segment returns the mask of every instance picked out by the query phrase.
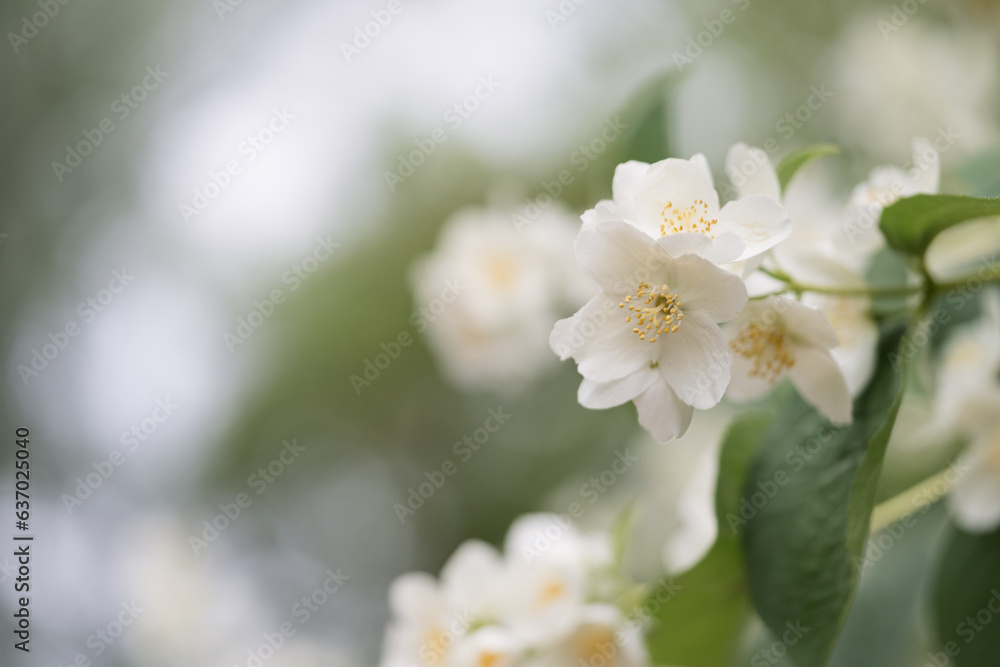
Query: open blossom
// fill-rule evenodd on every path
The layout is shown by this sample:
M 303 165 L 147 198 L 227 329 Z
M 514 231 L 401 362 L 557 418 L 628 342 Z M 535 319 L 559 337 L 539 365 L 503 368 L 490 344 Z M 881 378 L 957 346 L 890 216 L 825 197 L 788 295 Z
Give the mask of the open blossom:
M 411 320 L 418 332 L 425 334 L 447 377 L 460 387 L 514 392 L 550 368 L 551 357 L 546 344 L 548 331 L 557 319 L 581 305 L 589 296 L 588 285 L 573 262 L 572 244 L 580 225 L 570 214 L 558 207 L 551 207 L 530 225 L 518 230 L 505 212 L 497 209 L 465 209 L 455 214 L 444 226 L 436 251 L 416 264 L 411 272 L 417 310 Z
M 798 283 L 827 288 L 863 288 L 868 285 L 861 273 L 868 258 L 849 247 L 841 227 L 843 205 L 836 202 L 824 180 L 816 177 L 817 169 L 809 167 L 799 172 L 781 195 L 776 172 L 763 150 L 738 143 L 730 149 L 726 162 L 727 173 L 736 187 L 739 196 L 756 193 L 775 198 L 785 206 L 792 220 L 792 231 L 788 238 L 773 248 L 764 264 L 789 276 Z M 871 300 L 865 297 L 832 295 L 810 292 L 802 295 L 802 302 L 820 309 L 833 327 L 839 344 L 830 352 L 845 375 L 851 395 L 856 397 L 866 387 L 874 371 L 878 341 L 878 328 L 871 313 Z M 761 273 L 756 273 L 746 278 L 750 295 L 769 293 L 781 287 L 781 283 Z
M 854 253 L 866 258 L 884 246 L 885 241 L 879 229 L 878 224 L 883 209 L 900 199 L 918 194 L 933 194 L 938 192 L 940 176 L 940 156 L 932 143 L 925 138 L 913 138 L 912 159 L 904 168 L 893 166 L 882 166 L 874 168 L 866 181 L 856 186 L 852 192 L 847 208 L 844 230 L 846 238 Z
M 802 397 L 833 423 L 842 424 L 851 422 L 851 401 L 845 378 L 829 351 L 838 345 L 836 334 L 821 311 L 786 297 L 772 296 L 762 300 L 751 301 L 739 317 L 725 327 L 730 350 L 733 354 L 732 375 L 728 395 L 735 400 L 747 400 L 766 395 L 783 377 L 788 376 Z
M 630 161 L 617 166 L 613 181 L 613 201 L 604 201 L 583 217 L 587 223 L 622 219 L 654 238 L 675 236 L 675 253 L 688 248 L 720 264 L 742 261 L 758 256 L 785 238 L 790 232 L 790 222 L 785 211 L 774 199 L 755 194 L 731 201 L 720 207 L 719 199 L 707 161 L 701 154 L 687 160 L 671 158 L 652 164 Z M 719 242 L 706 244 L 700 236 Z
M 719 323 L 735 318 L 746 304 L 747 292 L 739 277 L 692 253 L 673 255 L 664 248 L 670 246 L 669 239 L 656 240 L 625 222 L 602 222 L 583 228 L 575 246 L 579 265 L 601 291 L 572 317 L 557 322 L 549 340 L 553 350 L 563 359 L 573 357 L 583 378 L 577 397 L 582 405 L 599 410 L 632 401 L 636 405 L 640 424 L 662 443 L 685 433 L 694 408 L 707 409 L 719 403 L 729 381 L 729 358 Z
M 444 567 L 440 581 L 421 572 L 402 575 L 392 586 L 389 599 L 394 617 L 386 631 L 382 667 L 522 667 L 574 667 L 600 654 L 604 664 L 622 667 L 643 667 L 648 663 L 639 628 L 631 625 L 611 601 L 624 590 L 619 576 L 617 588 L 604 585 L 613 574 L 610 540 L 608 533 L 583 534 L 555 515 L 533 514 L 519 518 L 509 529 L 502 553 L 479 541 L 468 541 L 459 548 Z

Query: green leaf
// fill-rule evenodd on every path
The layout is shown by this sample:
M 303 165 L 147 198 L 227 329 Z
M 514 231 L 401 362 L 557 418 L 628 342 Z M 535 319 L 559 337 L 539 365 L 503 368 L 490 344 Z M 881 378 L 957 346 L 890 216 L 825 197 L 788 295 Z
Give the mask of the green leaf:
M 816 144 L 791 153 L 781 160 L 776 170 L 782 193 L 799 169 L 812 160 L 823 157 L 839 154 L 841 151 L 840 147 L 834 144 Z
M 751 413 L 740 417 L 731 424 L 723 441 L 716 497 L 716 513 L 720 521 L 719 536 L 714 546 L 700 563 L 691 570 L 662 584 L 647 599 L 645 608 L 652 610 L 656 623 L 646 636 L 653 664 L 685 665 L 689 667 L 719 667 L 728 664 L 734 652 L 748 615 L 749 603 L 741 549 L 737 534 L 728 528 L 725 518 L 737 508 L 747 469 L 760 442 L 760 437 L 774 416 L 768 413 Z M 661 602 L 668 587 L 673 592 L 667 602 Z
M 881 215 L 880 227 L 889 245 L 903 253 L 922 258 L 930 244 L 937 235 L 948 228 L 969 220 L 1000 215 L 1000 198 L 982 198 L 954 195 L 937 195 L 918 194 L 897 201 L 884 209 Z
M 854 404 L 854 423 L 841 427 L 832 426 L 796 394 L 790 396 L 763 438 L 762 448 L 749 474 L 743 494 L 752 508 L 741 506 L 742 516 L 751 515 L 743 531 L 743 541 L 753 603 L 766 625 L 780 638 L 790 625 L 808 629 L 787 648 L 792 660 L 801 667 L 820 667 L 827 662 L 850 605 L 858 579 L 858 559 L 868 536 L 870 519 L 885 450 L 902 397 L 903 380 L 888 359 L 898 348 L 902 332 L 898 327 L 883 336 L 880 346 L 879 365 L 869 386 Z
M 1000 655 L 1000 530 L 987 534 L 969 534 L 956 528 L 944 539 L 945 545 L 937 570 L 932 592 L 934 620 L 940 648 L 957 667 L 994 667 Z

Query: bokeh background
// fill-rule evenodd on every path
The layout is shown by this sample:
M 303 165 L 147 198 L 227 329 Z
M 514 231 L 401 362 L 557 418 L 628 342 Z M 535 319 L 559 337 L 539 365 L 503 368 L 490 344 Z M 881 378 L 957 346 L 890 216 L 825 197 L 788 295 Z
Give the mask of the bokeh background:
M 604 526 L 632 496 L 672 485 L 662 449 L 643 441 L 630 406 L 595 414 L 576 405 L 576 369 L 553 363 L 530 388 L 505 394 L 461 391 L 450 384 L 409 318 L 417 310 L 408 279 L 411 262 L 433 248 L 439 225 L 464 205 L 524 205 L 615 117 L 631 128 L 577 174 L 561 198 L 576 213 L 609 194 L 613 168 L 619 161 L 705 153 L 718 172 L 731 143 L 777 141 L 782 154 L 814 142 L 835 142 L 846 150 L 831 173 L 846 189 L 876 164 L 905 162 L 913 136 L 959 135 L 943 156 L 945 190 L 1000 195 L 996 170 L 1000 7 L 988 0 L 923 2 L 510 0 L 502 3 L 399 0 L 400 10 L 365 47 L 346 55 L 344 46 L 389 3 L 241 0 L 163 2 L 11 0 L 2 6 L 0 166 L 0 346 L 4 362 L 0 511 L 13 513 L 13 430 L 26 426 L 32 433 L 33 632 L 30 656 L 1 647 L 2 664 L 60 667 L 82 659 L 114 667 L 241 665 L 280 623 L 293 620 L 299 632 L 268 664 L 309 667 L 377 664 L 390 580 L 406 570 L 436 571 L 459 543 L 473 536 L 497 543 L 516 515 L 538 509 L 563 510 L 581 482 L 609 465 L 618 449 L 631 446 L 644 458 L 642 467 L 622 478 L 580 522 Z M 921 665 L 927 640 L 917 594 L 941 519 L 936 510 L 865 576 L 835 664 Z M 513 417 L 418 511 L 401 522 L 394 508 L 499 406 Z M 440 126 L 448 137 L 405 182 L 390 190 L 383 174 Z M 359 396 L 349 379 L 403 331 L 416 338 Z M 190 541 L 243 492 L 253 501 L 216 538 L 195 550 Z M 227 338 L 274 289 L 285 297 L 244 342 Z M 456 128 L 443 120 L 447 110 L 475 91 L 484 77 L 496 87 Z M 302 624 L 295 605 L 321 587 L 330 572 L 347 578 Z M 20 371 L 71 322 L 80 328 L 35 375 Z M 87 495 L 76 488 L 118 449 L 125 459 Z M 803 122 L 781 124 L 821 86 L 832 94 Z M 13 559 L 0 555 L 3 614 L 10 626 Z M 67 171 L 67 148 L 91 136 L 101 141 Z M 117 638 L 113 624 L 133 601 L 143 609 Z M 281 472 L 259 492 L 251 476 L 270 465 Z M 287 441 L 303 449 L 290 463 L 273 466 Z M 322 240 L 336 246 L 323 261 L 304 263 Z M 197 214 L 183 208 L 206 191 L 216 193 Z M 106 291 L 116 272 L 133 277 L 117 293 Z M 176 405 L 166 419 L 153 422 L 157 401 Z M 145 436 L 130 450 L 122 435 L 135 427 Z M 218 175 L 233 161 L 241 170 L 227 180 Z M 718 31 L 723 10 L 735 18 Z

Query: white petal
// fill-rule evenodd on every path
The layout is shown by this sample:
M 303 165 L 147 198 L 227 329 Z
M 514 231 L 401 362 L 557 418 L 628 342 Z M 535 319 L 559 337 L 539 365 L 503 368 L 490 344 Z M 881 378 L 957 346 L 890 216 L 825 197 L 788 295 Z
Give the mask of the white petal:
M 494 547 L 478 540 L 469 540 L 462 544 L 449 559 L 443 568 L 441 574 L 442 587 L 449 604 L 454 608 L 462 609 L 474 615 L 478 616 L 488 610 L 495 609 L 499 595 L 498 586 L 502 585 L 503 563 L 500 554 Z
M 656 382 L 634 399 L 640 425 L 658 442 L 667 442 L 684 434 L 688 430 L 693 412 L 692 407 L 682 402 L 662 378 Z
M 835 348 L 840 344 L 835 331 L 822 310 L 787 297 L 771 297 L 766 300 L 766 306 L 775 309 L 782 319 L 790 337 L 794 342 L 824 348 Z
M 789 237 L 792 230 L 791 220 L 786 210 L 775 201 L 761 195 L 752 195 L 729 203 L 719 212 L 718 223 L 715 228 L 718 234 L 729 232 L 735 233 L 745 245 L 744 251 L 738 259 L 744 260 L 762 253 Z
M 840 425 L 850 423 L 852 419 L 852 407 L 850 393 L 841 370 L 828 351 L 812 346 L 794 346 L 794 364 L 789 371 L 789 376 L 802 397 L 811 404 L 825 417 L 833 423 Z
M 654 345 L 640 340 L 631 330 L 635 326 L 627 322 L 618 301 L 598 294 L 572 317 L 556 322 L 549 340 L 551 349 L 563 359 L 571 356 L 578 362 L 578 370 L 584 377 L 597 382 L 609 382 L 627 377 L 657 358 L 658 352 Z
M 670 233 L 656 240 L 670 255 L 676 257 L 686 254 L 695 254 L 719 265 L 728 264 L 734 262 L 744 253 L 745 247 L 743 243 L 736 234 L 730 232 L 717 234 L 714 239 L 699 232 Z
M 689 161 L 690 163 L 698 167 L 702 170 L 709 180 L 709 182 L 714 188 L 714 179 L 708 159 L 703 153 L 693 154 Z
M 635 199 L 638 215 L 637 225 L 645 232 L 655 238 L 661 236 L 660 226 L 665 222 L 664 211 L 668 204 L 674 209 L 682 210 L 694 205 L 703 212 L 706 219 L 717 218 L 719 210 L 718 197 L 711 180 L 702 167 L 690 161 L 670 158 L 654 164 L 635 190 Z
M 394 580 L 390 586 L 389 595 L 390 607 L 394 614 L 402 618 L 419 618 L 436 613 L 440 600 L 437 580 L 429 574 L 418 572 L 403 574 Z
M 715 322 L 725 322 L 737 317 L 747 304 L 747 294 L 745 285 L 739 277 L 713 264 L 709 261 L 694 255 L 682 255 L 668 265 L 666 274 L 669 286 L 679 295 L 682 301 L 682 309 L 686 317 L 689 312 L 701 312 Z
M 617 166 L 613 177 L 612 188 L 614 202 L 620 214 L 626 220 L 634 222 L 637 218 L 637 213 L 634 195 L 635 189 L 651 168 L 648 163 L 637 161 L 628 161 Z
M 913 156 L 913 168 L 911 172 L 914 188 L 921 193 L 933 194 L 938 192 L 940 177 L 940 157 L 938 152 L 934 147 L 931 141 L 921 137 L 913 138 L 912 146 Z
M 737 402 L 742 402 L 754 400 L 764 396 L 771 391 L 784 376 L 786 372 L 782 371 L 771 380 L 758 375 L 750 375 L 753 368 L 753 360 L 734 353 L 731 364 L 731 379 L 726 391 L 726 396 Z M 734 327 L 734 338 L 739 327 Z
M 989 532 L 1000 526 L 1000 477 L 988 459 L 992 453 L 988 442 L 986 446 L 974 446 L 962 462 L 970 468 L 962 477 L 957 480 L 949 498 L 949 505 L 955 516 L 956 522 L 966 530 L 974 532 Z
M 771 164 L 766 152 L 759 148 L 749 146 L 741 142 L 732 146 L 728 152 L 726 159 L 726 171 L 740 198 L 750 195 L 763 195 L 777 202 L 781 202 L 780 184 L 775 170 Z
M 578 402 L 583 406 L 590 409 L 605 409 L 617 406 L 632 400 L 656 381 L 660 379 L 659 372 L 647 366 L 624 378 L 613 382 L 601 383 L 594 382 L 585 378 L 578 389 Z
M 730 380 L 730 357 L 723 334 L 711 318 L 700 312 L 685 312 L 685 316 L 677 331 L 662 335 L 664 341 L 660 357 L 660 371 L 672 389 L 683 402 L 699 409 L 709 409 L 720 401 Z
M 586 211 L 581 215 L 581 220 L 584 228 L 592 227 L 603 222 L 609 222 L 622 221 L 623 217 L 614 202 L 607 200 L 600 200 L 594 208 Z
M 603 222 L 594 226 L 582 229 L 575 245 L 577 260 L 581 269 L 598 283 L 607 294 L 632 294 L 638 284 L 649 271 L 670 259 L 669 254 L 647 235 L 625 222 Z

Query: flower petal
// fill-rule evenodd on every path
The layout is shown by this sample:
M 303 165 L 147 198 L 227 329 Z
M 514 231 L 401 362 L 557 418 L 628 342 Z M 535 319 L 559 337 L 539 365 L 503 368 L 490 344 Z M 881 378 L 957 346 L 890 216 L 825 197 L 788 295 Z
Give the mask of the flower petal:
M 717 234 L 729 232 L 735 233 L 745 245 L 744 251 L 738 259 L 743 260 L 759 255 L 787 238 L 791 234 L 792 224 L 786 209 L 773 200 L 761 195 L 752 195 L 726 204 L 719 213 L 716 229 Z
M 735 353 L 732 357 L 731 370 L 731 379 L 726 391 L 726 396 L 733 401 L 740 402 L 750 401 L 764 396 L 770 392 L 784 376 L 784 371 L 780 372 L 775 378 L 769 379 L 759 375 L 750 375 L 754 366 L 753 360 Z M 733 334 L 735 338 L 738 327 Z
M 577 362 L 579 371 L 585 378 L 598 382 L 608 382 L 624 378 L 640 369 L 655 359 L 657 353 L 654 346 L 639 340 L 631 331 L 632 325 L 626 323 L 616 300 L 598 294 L 572 317 L 556 322 L 549 340 L 551 349 L 563 359 L 573 357 Z
M 660 366 L 662 374 L 670 386 L 682 401 L 698 409 L 709 409 L 720 401 L 730 380 L 730 357 L 724 336 L 711 317 L 699 311 L 685 311 L 685 316 L 677 331 L 663 335 L 664 342 L 660 356 Z
M 960 462 L 960 467 L 968 466 L 969 470 L 958 479 L 949 497 L 949 505 L 955 516 L 956 522 L 966 530 L 974 532 L 989 532 L 1000 526 L 1000 479 L 988 460 L 990 453 L 990 446 L 974 446 L 971 450 Z
M 717 234 L 714 239 L 699 232 L 684 232 L 665 235 L 657 239 L 658 244 L 662 247 L 671 255 L 675 257 L 685 254 L 695 254 L 719 265 L 729 264 L 736 261 L 744 252 L 745 246 L 738 236 L 732 233 Z
M 850 395 L 844 376 L 839 367 L 833 359 L 829 351 L 813 346 L 799 345 L 794 348 L 794 364 L 789 371 L 789 376 L 802 397 L 833 423 L 839 425 L 851 423 L 852 418 L 852 407 Z
M 838 347 L 840 343 L 833 327 L 822 310 L 787 297 L 769 297 L 765 302 L 765 306 L 774 308 L 783 321 L 791 339 L 796 343 L 828 349 Z
M 738 316 L 747 304 L 747 292 L 743 281 L 736 275 L 720 268 L 704 258 L 689 254 L 678 257 L 669 264 L 666 272 L 668 284 L 681 297 L 685 318 L 689 312 L 700 312 L 707 316 L 714 322 L 726 322 Z
M 777 202 L 781 202 L 781 194 L 779 182 L 776 172 L 769 160 L 766 152 L 759 148 L 751 147 L 741 142 L 732 146 L 729 150 L 726 157 L 726 172 L 730 180 L 735 187 L 740 198 L 750 195 L 763 195 Z
M 647 366 L 626 377 L 616 381 L 600 383 L 585 379 L 581 383 L 578 392 L 578 402 L 583 406 L 590 409 L 605 409 L 617 406 L 632 400 L 660 378 L 658 371 Z
M 650 237 L 626 222 L 603 222 L 594 226 L 582 229 L 575 243 L 576 256 L 580 268 L 595 281 L 609 295 L 621 295 L 632 293 L 640 281 L 648 277 L 650 272 L 670 259 L 670 255 Z
M 667 442 L 684 434 L 688 430 L 693 412 L 692 407 L 682 402 L 664 380 L 659 379 L 633 400 L 637 410 L 639 424 L 658 442 Z
M 632 221 L 637 220 L 637 212 L 634 195 L 635 189 L 648 172 L 651 165 L 640 161 L 628 161 L 616 167 L 612 182 L 613 199 L 619 213 L 625 220 Z
M 685 210 L 693 206 L 707 219 L 717 218 L 719 210 L 718 196 L 710 178 L 703 167 L 692 161 L 670 158 L 652 165 L 648 172 L 634 191 L 637 214 L 637 226 L 651 236 L 658 238 L 662 235 L 660 228 L 665 221 L 664 212 L 669 205 L 672 210 Z

